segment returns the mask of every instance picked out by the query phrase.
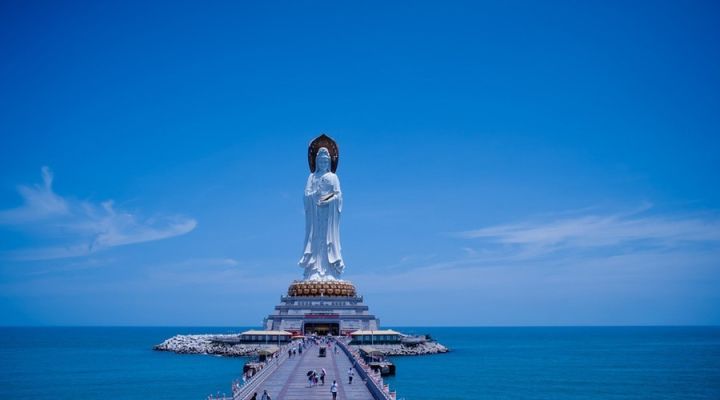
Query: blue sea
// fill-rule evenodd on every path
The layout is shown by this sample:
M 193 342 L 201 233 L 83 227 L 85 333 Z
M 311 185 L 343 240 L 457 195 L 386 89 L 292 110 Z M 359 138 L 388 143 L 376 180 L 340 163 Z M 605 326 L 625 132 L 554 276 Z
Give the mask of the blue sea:
M 594 327 L 530 328 L 398 328 L 405 332 L 429 334 L 453 350 L 447 354 L 417 357 L 394 357 L 398 375 L 387 380 L 400 397 L 408 400 L 479 399 L 720 399 L 720 327 Z M 182 355 L 152 351 L 152 346 L 175 334 L 234 332 L 244 328 L 148 328 L 140 327 L 54 328 L 0 328 L 0 399 L 102 399 L 112 400 L 145 398 L 203 400 L 211 393 L 229 392 L 229 383 L 241 373 L 244 359 L 197 355 Z

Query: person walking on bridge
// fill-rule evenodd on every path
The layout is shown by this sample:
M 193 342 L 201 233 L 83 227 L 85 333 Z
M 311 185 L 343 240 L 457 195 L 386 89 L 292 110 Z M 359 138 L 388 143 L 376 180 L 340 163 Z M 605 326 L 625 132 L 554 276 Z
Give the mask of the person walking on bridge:
M 338 388 L 337 390 L 337 382 L 334 380 L 330 390 L 331 391 L 333 400 L 336 400 Z
M 354 372 L 352 367 L 351 366 L 348 370 L 347 375 L 348 373 L 348 384 L 352 384 L 353 376 L 354 376 Z
M 271 400 L 271 398 L 267 391 L 268 390 L 264 390 L 262 397 L 261 395 L 261 400 Z

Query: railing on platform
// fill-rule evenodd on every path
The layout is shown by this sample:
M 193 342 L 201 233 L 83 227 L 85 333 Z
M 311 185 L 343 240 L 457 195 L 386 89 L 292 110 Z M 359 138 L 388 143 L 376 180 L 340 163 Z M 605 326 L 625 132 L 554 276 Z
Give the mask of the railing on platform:
M 277 353 L 277 357 L 275 357 L 266 362 L 264 367 L 258 372 L 241 384 L 238 379 L 232 383 L 232 396 L 220 395 L 209 395 L 207 399 L 210 400 L 245 400 L 250 397 L 251 393 L 254 393 L 273 372 L 278 369 L 281 364 L 288 359 L 287 351 L 290 345 L 283 345 Z
M 356 350 L 351 350 L 346 343 L 339 339 L 337 343 L 340 347 L 351 360 L 360 377 L 366 384 L 371 394 L 375 400 L 396 400 L 396 392 L 391 392 L 388 384 L 383 384 L 383 380 L 379 373 L 378 374 L 374 373 L 370 367 L 365 362 Z

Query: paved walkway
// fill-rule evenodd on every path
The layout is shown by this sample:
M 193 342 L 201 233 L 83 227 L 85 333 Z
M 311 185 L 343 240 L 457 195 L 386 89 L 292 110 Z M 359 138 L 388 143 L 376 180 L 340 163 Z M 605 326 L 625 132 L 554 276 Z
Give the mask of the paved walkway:
M 259 400 L 265 388 L 274 400 L 332 400 L 330 388 L 334 379 L 338 384 L 338 400 L 372 400 L 373 398 L 363 381 L 359 379 L 356 370 L 352 384 L 348 384 L 347 372 L 351 365 L 350 359 L 339 348 L 337 354 L 330 350 L 327 351 L 327 357 L 318 357 L 319 348 L 313 345 L 303 351 L 303 355 L 298 355 L 288 359 L 259 387 L 258 394 Z M 307 372 L 314 369 L 319 373 L 322 368 L 326 369 L 325 385 L 319 384 L 313 387 L 308 387 Z

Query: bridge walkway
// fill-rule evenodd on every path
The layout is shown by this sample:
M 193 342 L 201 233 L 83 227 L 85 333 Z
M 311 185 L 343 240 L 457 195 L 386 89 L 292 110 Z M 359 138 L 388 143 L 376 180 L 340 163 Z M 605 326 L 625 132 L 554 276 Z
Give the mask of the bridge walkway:
M 315 345 L 311 345 L 303 351 L 302 355 L 297 355 L 288 359 L 261 384 L 258 388 L 258 400 L 266 389 L 273 400 L 332 400 L 330 388 L 334 379 L 338 384 L 338 400 L 374 400 L 373 396 L 364 382 L 359 377 L 358 371 L 353 368 L 354 374 L 353 384 L 348 383 L 348 369 L 352 366 L 352 362 L 342 350 L 338 348 L 338 354 L 328 348 L 327 357 L 319 357 L 319 348 Z M 319 373 L 323 367 L 326 371 L 325 384 L 309 387 L 307 376 L 307 371 L 314 370 Z

